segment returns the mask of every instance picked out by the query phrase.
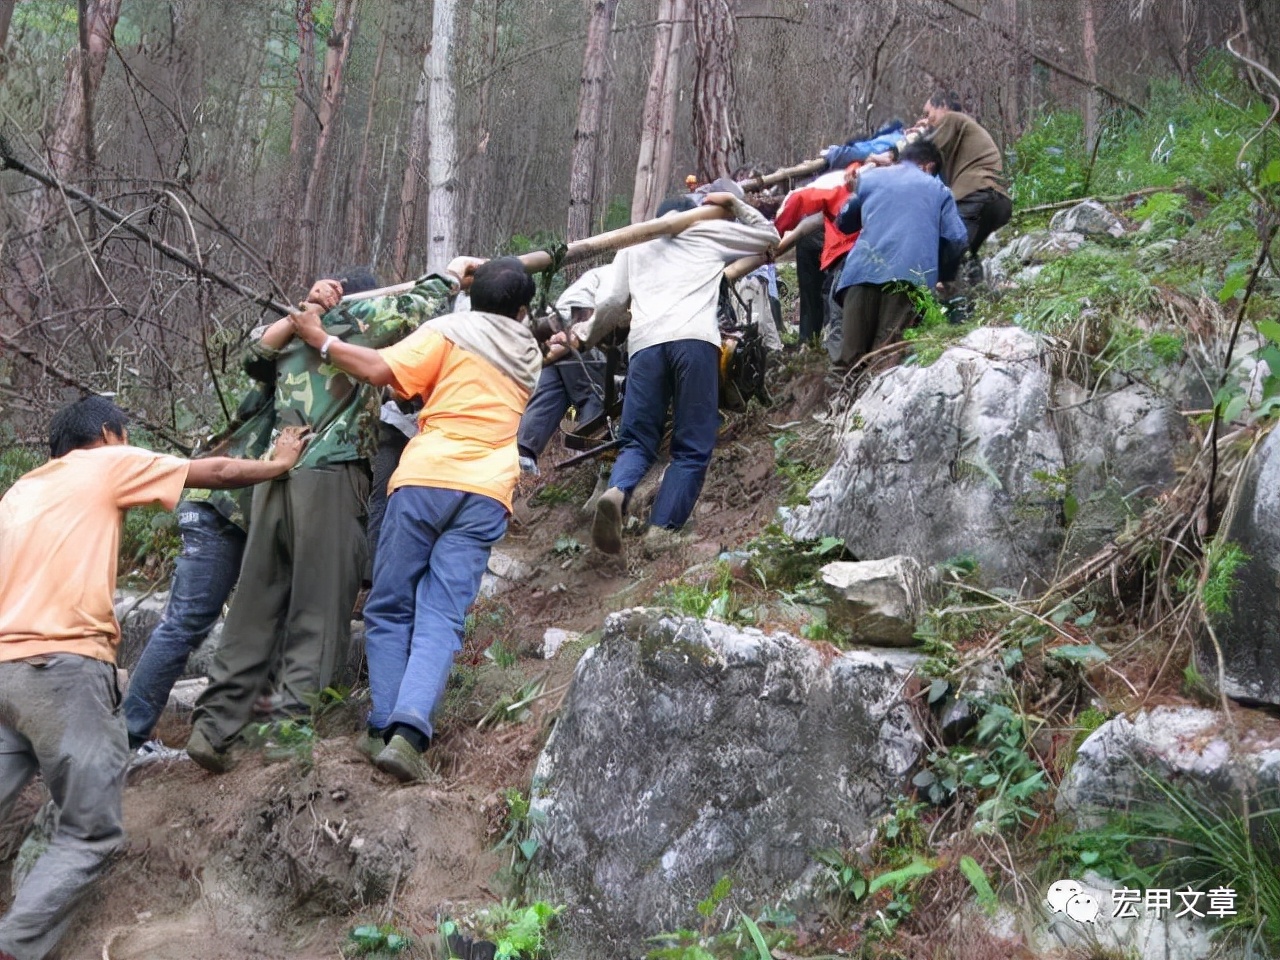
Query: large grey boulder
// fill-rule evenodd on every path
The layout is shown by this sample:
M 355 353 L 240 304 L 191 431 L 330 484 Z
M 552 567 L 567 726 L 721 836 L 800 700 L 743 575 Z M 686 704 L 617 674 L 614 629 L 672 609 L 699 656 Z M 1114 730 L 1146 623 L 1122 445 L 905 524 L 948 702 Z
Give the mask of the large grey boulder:
M 735 897 L 744 904 L 793 898 L 804 886 L 815 849 L 859 844 L 882 814 L 920 753 L 921 741 L 901 691 L 915 658 L 902 652 L 848 652 L 832 659 L 797 638 L 639 609 L 610 615 L 601 642 L 581 660 L 555 728 L 538 762 L 533 790 L 540 845 L 535 864 L 538 882 L 572 908 L 566 919 L 570 956 L 632 956 L 645 937 L 700 922 L 695 908 L 721 877 L 733 877 Z
M 1232 593 L 1229 613 L 1214 624 L 1225 662 L 1225 692 L 1236 699 L 1280 706 L 1280 604 L 1276 586 L 1280 583 L 1280 431 L 1272 431 L 1261 442 L 1250 463 L 1235 516 L 1225 536 L 1240 546 L 1250 559 L 1236 571 L 1237 585 Z M 1208 670 L 1210 660 L 1216 660 L 1211 649 L 1202 651 L 1207 676 L 1217 676 L 1216 663 Z
M 1063 538 L 1060 503 L 1041 478 L 1063 473 L 1063 454 L 1049 414 L 1052 381 L 1041 360 L 1042 348 L 1032 335 L 1017 328 L 982 328 L 970 334 L 929 366 L 900 366 L 876 378 L 854 405 L 850 421 L 853 425 L 830 472 L 810 491 L 810 506 L 795 508 L 785 527 L 796 540 L 838 535 L 855 557 L 866 560 L 906 554 L 927 565 L 968 553 L 977 559 L 988 582 L 1018 588 L 1029 576 L 1039 587 L 1052 572 Z
M 1101 204 L 1093 200 L 1086 200 L 1081 203 L 1055 214 L 1049 223 L 1052 231 L 1081 233 L 1087 235 L 1109 235 L 1113 237 L 1123 236 L 1125 229 L 1121 221 Z
M 1074 503 L 1070 513 L 1066 547 L 1067 559 L 1086 556 L 1101 548 L 1113 534 L 1177 478 L 1176 459 L 1187 438 L 1186 422 L 1173 401 L 1142 384 L 1122 382 L 1090 392 L 1071 381 L 1058 378 L 1053 386 L 1054 420 L 1069 476 L 1063 479 L 1069 485 Z
M 995 284 L 1013 280 L 1030 280 L 1040 266 L 1068 255 L 1081 247 L 1087 241 L 1083 233 L 1044 231 L 1030 231 L 1014 239 L 984 261 L 984 272 L 988 281 Z
M 830 600 L 826 608 L 827 622 L 833 626 L 848 631 L 856 642 L 877 646 L 907 646 L 913 644 L 918 621 L 927 608 L 932 580 L 930 574 L 913 557 L 899 556 L 879 560 L 854 562 L 836 561 L 821 568 L 820 576 Z
M 1268 738 L 1246 733 L 1234 745 L 1220 711 L 1189 707 L 1160 707 L 1132 717 L 1119 716 L 1104 723 L 1083 742 L 1061 784 L 1056 801 L 1058 812 L 1071 815 L 1081 826 L 1098 826 L 1112 811 L 1121 811 L 1135 804 L 1167 805 L 1164 789 L 1188 790 L 1204 803 L 1224 802 L 1233 805 L 1242 793 L 1255 797 L 1280 791 L 1280 751 Z
M 979 561 L 983 581 L 996 587 L 1040 589 L 1052 581 L 1062 559 L 1087 555 L 1116 533 L 1143 499 L 1154 497 L 1176 478 L 1175 464 L 1186 437 L 1186 422 L 1171 401 L 1142 386 L 1114 384 L 1092 394 L 1065 378 L 1034 336 L 1018 328 L 983 328 L 968 335 L 929 366 L 901 366 L 876 377 L 855 403 L 847 420 L 851 425 L 832 470 L 810 491 L 810 504 L 790 511 L 783 528 L 797 540 L 839 536 L 853 555 L 864 561 L 905 554 L 929 566 L 967 553 Z

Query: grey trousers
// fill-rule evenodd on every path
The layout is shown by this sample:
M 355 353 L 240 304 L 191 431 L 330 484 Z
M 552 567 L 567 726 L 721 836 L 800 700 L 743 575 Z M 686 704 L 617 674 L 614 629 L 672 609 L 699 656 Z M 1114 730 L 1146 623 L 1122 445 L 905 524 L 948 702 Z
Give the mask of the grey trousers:
M 20 960 L 39 960 L 52 951 L 68 926 L 73 911 L 124 840 L 122 797 L 128 757 L 127 736 L 114 664 L 72 654 L 59 654 L 0 663 L 0 816 L 6 814 L 25 785 L 39 771 L 60 813 L 51 843 L 35 863 L 0 923 L 0 949 Z

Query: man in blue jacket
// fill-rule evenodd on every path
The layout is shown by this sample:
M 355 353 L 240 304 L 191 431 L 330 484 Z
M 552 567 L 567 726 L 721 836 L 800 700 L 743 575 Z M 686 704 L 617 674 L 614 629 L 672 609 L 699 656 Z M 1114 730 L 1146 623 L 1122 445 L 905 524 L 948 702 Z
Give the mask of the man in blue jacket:
M 950 189 L 936 176 L 942 161 L 937 147 L 924 140 L 903 147 L 898 165 L 863 172 L 855 191 L 837 217 L 837 227 L 848 234 L 861 229 L 860 237 L 849 254 L 834 295 L 842 307 L 843 348 L 837 368 L 850 368 L 869 352 L 900 339 L 904 330 L 917 320 L 916 302 L 922 291 L 927 294 L 939 280 L 953 278 L 969 239 Z

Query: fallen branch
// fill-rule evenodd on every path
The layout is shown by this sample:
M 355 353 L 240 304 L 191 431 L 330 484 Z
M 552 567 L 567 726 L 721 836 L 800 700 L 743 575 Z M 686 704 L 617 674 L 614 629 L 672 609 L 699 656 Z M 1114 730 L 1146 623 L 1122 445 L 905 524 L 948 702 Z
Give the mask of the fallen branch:
M 1162 186 L 1144 188 L 1118 195 L 1110 196 L 1087 196 L 1029 207 L 1015 209 L 1015 216 L 1065 208 L 1077 205 L 1089 200 L 1102 204 L 1117 203 L 1138 197 L 1167 192 L 1173 193 L 1186 192 L 1194 189 L 1188 185 L 1181 185 L 1172 187 Z
M 86 395 L 96 394 L 99 392 L 87 386 L 75 377 L 44 358 L 31 349 L 20 344 L 7 334 L 0 332 L 0 343 L 30 362 L 44 369 L 48 374 L 62 383 Z M 193 450 L 190 446 L 170 432 L 169 429 L 141 415 L 130 412 L 130 417 L 135 421 L 170 444 L 184 455 L 189 456 Z
M 156 238 L 146 231 L 130 222 L 129 216 L 120 213 L 85 193 L 35 169 L 12 154 L 0 138 L 0 170 L 9 169 L 27 176 L 49 189 L 57 191 L 68 198 L 76 200 L 162 254 L 186 267 L 199 277 L 213 281 L 257 304 L 281 315 L 286 315 L 292 311 L 289 306 L 266 297 L 204 266 L 181 251 Z

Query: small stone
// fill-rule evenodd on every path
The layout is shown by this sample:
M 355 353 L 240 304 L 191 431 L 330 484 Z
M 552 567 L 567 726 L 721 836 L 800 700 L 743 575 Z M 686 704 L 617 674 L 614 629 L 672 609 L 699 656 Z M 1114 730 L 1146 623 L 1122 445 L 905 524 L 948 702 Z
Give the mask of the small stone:
M 540 651 L 543 659 L 551 659 L 555 657 L 562 646 L 566 643 L 582 639 L 580 634 L 553 627 L 546 630 L 544 634 Z
M 880 560 L 853 562 L 837 561 L 822 567 L 820 574 L 832 602 L 827 609 L 827 620 L 832 626 L 850 631 L 856 640 L 874 645 L 905 646 L 913 644 L 917 621 L 927 606 L 928 578 L 920 564 L 913 557 L 895 556 Z
M 1055 231 L 1067 231 L 1091 235 L 1109 235 L 1113 237 L 1124 236 L 1125 228 L 1118 218 L 1097 201 L 1086 200 L 1081 203 L 1055 214 L 1050 223 L 1050 230 Z

